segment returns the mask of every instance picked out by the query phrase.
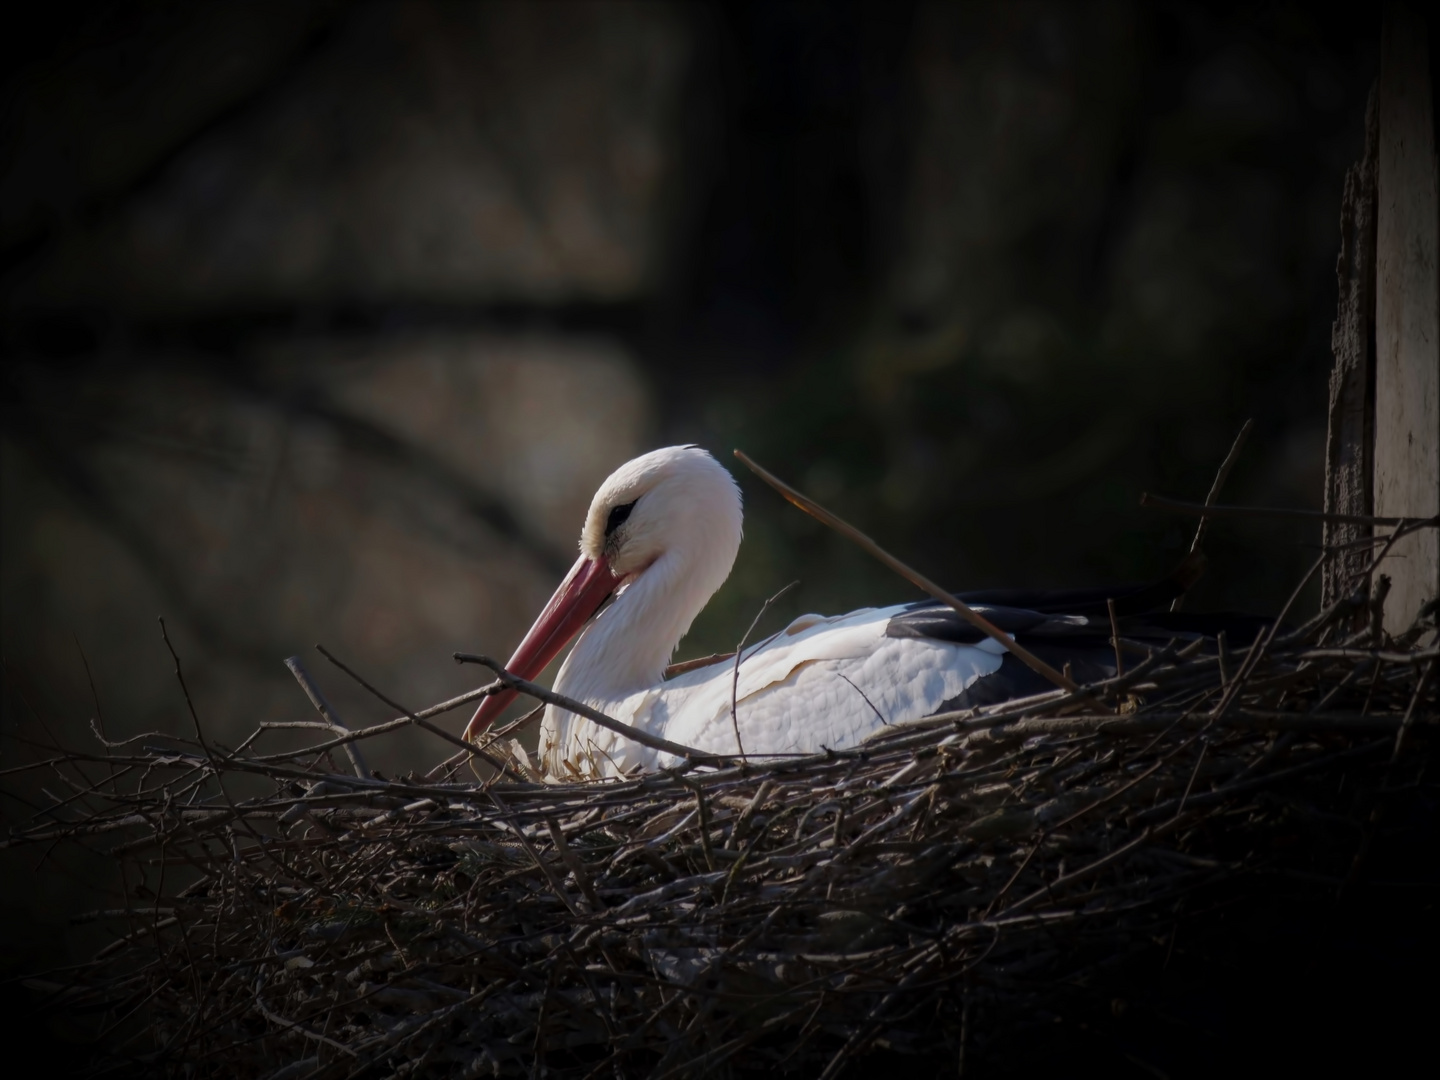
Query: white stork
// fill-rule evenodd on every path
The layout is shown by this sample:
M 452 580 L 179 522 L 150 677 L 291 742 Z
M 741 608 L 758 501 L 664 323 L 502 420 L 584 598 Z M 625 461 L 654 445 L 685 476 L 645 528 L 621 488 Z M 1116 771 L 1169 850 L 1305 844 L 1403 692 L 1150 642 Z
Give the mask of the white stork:
M 600 486 L 585 518 L 579 558 L 506 665 L 510 673 L 532 680 L 578 632 L 580 637 L 559 671 L 554 690 L 625 723 L 684 746 L 719 755 L 794 755 L 853 746 L 883 727 L 942 711 L 1034 693 L 1051 687 L 949 609 L 933 602 L 860 610 L 836 617 L 802 615 L 780 632 L 743 652 L 735 685 L 733 662 L 717 663 L 663 679 L 672 653 L 698 613 L 729 576 L 742 536 L 741 493 L 730 473 L 698 446 L 676 446 L 653 451 L 622 465 Z M 1070 661 L 1077 679 L 1105 677 L 1115 671 L 1108 619 L 1095 619 L 1095 605 L 1104 613 L 1104 589 L 1051 594 L 962 594 L 1010 634 L 1026 634 L 1027 646 L 1059 664 Z M 540 747 L 549 771 L 562 774 L 560 761 L 587 762 L 603 773 L 667 767 L 675 760 L 551 704 L 542 719 Z M 486 697 L 466 728 L 467 740 L 485 730 L 517 694 L 509 690 Z M 1184 589 L 1172 583 L 1121 592 L 1129 610 L 1144 610 Z

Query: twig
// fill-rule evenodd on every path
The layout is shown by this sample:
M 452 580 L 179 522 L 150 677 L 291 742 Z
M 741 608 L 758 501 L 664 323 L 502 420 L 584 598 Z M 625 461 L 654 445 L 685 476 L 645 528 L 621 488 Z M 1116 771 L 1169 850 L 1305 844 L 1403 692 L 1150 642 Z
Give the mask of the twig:
M 1200 751 L 1176 811 L 1177 817 L 1183 814 L 1186 802 L 1189 798 L 1209 746 L 1207 740 L 1201 739 L 1200 744 Z
M 1253 419 L 1247 418 L 1232 444 L 1218 471 L 1204 502 L 1207 509 L 1213 506 L 1236 461 L 1241 450 L 1253 426 Z M 1193 554 L 1198 552 L 1210 517 L 1202 514 L 1189 550 Z M 1179 611 L 1185 597 L 1182 593 L 1172 601 L 1170 608 L 1172 612 Z
M 1390 762 L 1392 766 L 1400 760 L 1407 736 L 1413 725 L 1416 707 L 1422 697 L 1425 687 L 1435 670 L 1437 661 L 1432 658 L 1417 682 L 1415 691 L 1411 698 L 1397 732 Z
M 78 639 L 78 635 L 73 635 L 76 646 L 80 654 L 87 678 L 87 683 L 91 692 L 96 711 L 96 720 L 102 742 L 106 740 L 105 725 L 97 690 L 86 654 Z
M 479 757 L 496 770 L 510 776 L 514 779 L 524 781 L 523 777 L 501 761 L 413 713 L 381 692 L 318 643 L 314 646 L 324 657 L 348 675 L 369 692 L 390 707 L 403 713 L 411 723 L 462 749 Z M 354 744 L 347 744 L 347 749 Z
M 542 716 L 546 707 L 544 703 L 537 705 L 522 716 L 498 729 L 487 733 L 489 737 L 479 749 L 487 749 L 504 739 L 523 729 Z
M 948 592 L 886 551 L 865 534 L 774 476 L 737 449 L 733 455 L 794 505 L 846 537 L 901 576 L 957 612 L 968 622 L 999 643 L 1029 667 L 1059 688 L 1075 693 L 1080 690 L 1076 683 L 1015 642 L 1012 637 Z
M 731 659 L 735 654 L 731 652 L 713 654 L 668 665 L 664 673 L 664 678 L 667 679 Z
M 771 605 L 799 583 L 797 579 L 784 586 L 764 602 L 742 637 L 734 653 L 734 662 L 732 676 L 732 696 L 730 712 L 739 756 L 743 761 L 746 756 L 740 734 L 737 715 L 738 685 L 739 670 L 744 658 L 744 650 L 750 636 Z
M 1225 689 L 1212 714 L 1217 718 L 1223 716 L 1233 702 L 1242 691 L 1246 681 L 1264 657 L 1290 610 L 1312 578 L 1321 570 L 1330 555 L 1326 553 L 1314 562 L 1310 569 L 1297 585 L 1267 632 L 1263 632 L 1256 637 L 1247 656 L 1235 678 Z
M 246 832 L 252 836 L 266 856 L 287 872 L 291 872 L 285 862 L 267 846 L 265 838 L 257 831 L 246 817 L 240 814 L 226 788 L 220 763 L 204 736 L 201 724 L 184 676 L 179 656 L 169 638 L 165 620 L 162 616 L 157 618 L 162 634 L 162 639 L 175 664 L 174 671 L 194 727 L 197 739 L 208 762 L 221 796 Z
M 1298 776 L 1358 758 L 1369 756 L 1384 748 L 1389 740 L 1382 739 L 1356 746 L 1344 751 L 1251 779 L 1233 783 L 1186 800 L 1191 809 L 1203 805 L 1212 805 L 1227 799 L 1233 799 Z M 1170 818 L 1178 821 L 1178 801 L 1173 800 L 1155 806 L 1136 815 L 1135 822 L 1145 822 Z
M 554 705 L 572 712 L 600 726 L 650 748 L 693 761 L 728 762 L 730 758 L 703 752 L 650 734 L 632 726 L 616 720 L 580 702 L 554 692 L 510 673 L 496 661 L 483 654 L 453 653 L 456 663 L 473 663 L 489 668 L 501 683 L 549 705 Z
M 1140 506 L 1180 514 L 1210 518 L 1226 517 L 1235 518 L 1288 518 L 1320 522 L 1405 527 L 1440 527 L 1440 515 L 1426 518 L 1415 517 L 1405 518 L 1339 514 L 1299 509 L 1197 504 L 1143 492 L 1140 501 Z
M 351 730 L 340 718 L 306 670 L 298 656 L 291 656 L 284 661 L 285 665 L 291 672 L 313 705 L 332 730 L 343 736 L 351 735 Z M 360 749 L 353 739 L 344 743 L 343 747 L 358 777 L 367 777 L 371 774 Z
M 461 694 L 455 697 L 423 709 L 414 714 L 418 719 L 429 719 L 495 693 L 504 688 L 498 683 L 491 683 Z
M 858 693 L 880 722 L 883 728 L 891 726 L 879 710 L 861 688 L 850 679 L 842 673 L 837 671 L 835 674 L 849 685 Z
M 1116 608 L 1113 598 L 1107 598 L 1106 603 L 1112 633 L 1111 642 L 1114 652 L 1117 679 L 1125 675 Z
M 306 1039 L 324 1044 L 354 1058 L 358 1056 L 352 1048 L 327 1036 L 313 1031 L 301 1024 L 281 1016 L 268 1009 L 260 999 L 257 990 L 255 1000 L 258 1011 L 267 1019 L 279 1026 L 295 1032 Z
M 557 854 L 575 878 L 577 883 L 594 912 L 603 911 L 605 906 L 595 889 L 592 880 L 580 860 L 570 849 L 565 839 L 563 830 L 553 817 L 547 817 L 545 821 Z

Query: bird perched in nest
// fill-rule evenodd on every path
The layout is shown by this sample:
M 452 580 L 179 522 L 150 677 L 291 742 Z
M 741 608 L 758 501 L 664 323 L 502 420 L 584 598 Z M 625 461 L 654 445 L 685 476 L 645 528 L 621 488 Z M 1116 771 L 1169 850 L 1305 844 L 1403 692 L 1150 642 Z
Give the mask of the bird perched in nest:
M 1050 690 L 1051 685 L 948 607 L 933 601 L 859 610 L 840 616 L 802 615 L 769 639 L 742 651 L 737 672 L 732 659 L 664 677 L 675 646 L 730 572 L 742 538 L 741 493 L 730 473 L 705 451 L 693 445 L 656 449 L 621 466 L 599 488 L 585 517 L 579 558 L 506 665 L 510 673 L 531 680 L 579 634 L 555 681 L 554 691 L 672 743 L 719 755 L 795 755 L 851 747 L 888 725 Z M 1196 561 L 1189 561 L 1167 579 L 1153 586 L 1047 592 L 1001 590 L 957 595 L 1033 653 L 1083 683 L 1115 675 L 1116 659 L 1107 600 L 1114 601 L 1122 639 L 1153 645 L 1230 630 L 1241 645 L 1261 626 L 1259 620 L 1172 614 L 1154 611 L 1185 591 L 1199 573 Z M 676 760 L 552 704 L 543 716 L 539 748 L 549 771 L 563 776 L 562 762 L 585 763 L 598 774 L 667 767 Z M 487 728 L 517 694 L 510 690 L 486 697 L 465 729 L 472 739 Z

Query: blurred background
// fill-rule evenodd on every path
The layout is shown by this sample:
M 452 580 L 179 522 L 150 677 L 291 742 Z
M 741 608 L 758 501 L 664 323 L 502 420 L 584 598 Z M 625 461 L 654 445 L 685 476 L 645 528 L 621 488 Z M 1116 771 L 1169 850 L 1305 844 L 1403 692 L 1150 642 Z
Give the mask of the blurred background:
M 1194 522 L 1138 508 L 1142 490 L 1201 500 L 1243 419 L 1257 422 L 1223 501 L 1319 508 L 1342 173 L 1359 155 L 1380 21 L 1303 4 L 778 2 L 757 4 L 340 2 L 80 4 L 58 0 L 4 36 L 0 260 L 4 714 L 0 766 L 14 766 L 50 737 L 81 741 L 98 712 L 111 735 L 191 729 L 155 619 L 164 614 L 210 737 L 231 746 L 262 720 L 313 716 L 281 660 L 298 652 L 352 725 L 392 715 L 311 650 L 320 641 L 412 710 L 479 684 L 448 658 L 457 649 L 507 655 L 568 565 L 592 490 L 617 465 L 645 448 L 696 441 L 725 461 L 737 446 L 954 588 L 1102 583 L 1164 574 L 1187 548 Z M 745 475 L 746 541 L 731 581 L 697 623 L 681 656 L 731 649 L 767 595 L 799 579 L 766 620 L 913 598 L 912 590 Z M 1319 530 L 1270 521 L 1212 527 L 1209 572 L 1188 606 L 1276 612 L 1315 556 Z M 431 765 L 449 750 L 430 737 L 397 736 L 376 766 L 388 774 Z M 18 928 L 49 903 L 42 894 L 6 916 Z

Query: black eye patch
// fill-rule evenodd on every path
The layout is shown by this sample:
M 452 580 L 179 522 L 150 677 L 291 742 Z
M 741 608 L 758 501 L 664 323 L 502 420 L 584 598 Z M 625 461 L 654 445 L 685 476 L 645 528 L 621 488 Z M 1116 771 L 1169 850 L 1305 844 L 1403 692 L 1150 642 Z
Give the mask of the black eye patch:
M 634 500 L 629 503 L 612 508 L 608 516 L 605 528 L 605 534 L 608 538 L 627 520 L 638 500 Z

